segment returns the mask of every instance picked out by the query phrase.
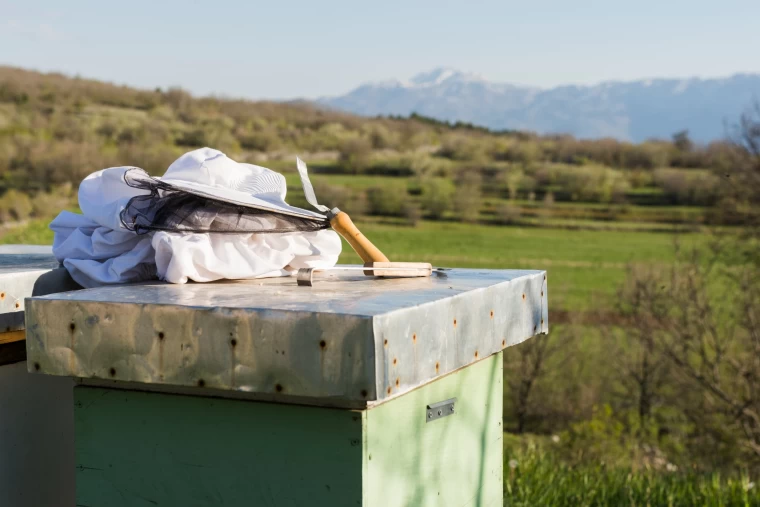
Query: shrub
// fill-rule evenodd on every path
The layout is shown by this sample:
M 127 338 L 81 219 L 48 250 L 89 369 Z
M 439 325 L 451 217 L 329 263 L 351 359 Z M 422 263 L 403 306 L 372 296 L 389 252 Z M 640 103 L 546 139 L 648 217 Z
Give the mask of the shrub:
M 178 111 L 186 109 L 189 107 L 193 100 L 190 94 L 180 88 L 175 87 L 168 90 L 168 91 L 162 94 L 162 99 L 164 103 L 173 109 Z
M 189 129 L 180 133 L 175 142 L 179 146 L 191 148 L 202 147 L 208 145 L 207 141 L 206 132 L 203 128 L 198 127 L 196 128 Z
M 561 188 L 569 193 L 572 200 L 610 203 L 614 201 L 622 201 L 630 185 L 621 172 L 606 167 L 594 166 L 585 166 L 581 167 L 559 167 L 555 169 L 555 179 Z
M 239 152 L 240 146 L 236 138 L 229 129 L 221 127 L 216 127 L 207 132 L 206 137 L 207 146 L 212 147 L 230 155 L 234 155 Z
M 421 211 L 419 206 L 415 203 L 410 202 L 406 202 L 403 207 L 403 213 L 407 223 L 415 228 L 421 218 Z
M 274 151 L 281 146 L 280 139 L 275 130 L 267 128 L 267 129 L 255 131 L 240 130 L 236 133 L 236 137 L 239 143 L 242 148 L 262 152 L 269 152 Z
M 429 178 L 424 180 L 421 186 L 422 187 L 421 204 L 423 209 L 428 216 L 433 219 L 440 219 L 452 207 L 452 199 L 454 192 L 454 186 L 450 180 L 441 178 Z
M 365 215 L 369 208 L 365 192 L 347 188 L 343 186 L 333 185 L 319 182 L 315 182 L 315 192 L 320 202 L 329 206 L 337 207 L 352 216 L 358 216 Z
M 501 203 L 497 205 L 495 212 L 495 219 L 497 223 L 505 225 L 514 224 L 518 222 L 522 214 L 522 211 L 520 207 L 511 203 Z
M 670 201 L 675 204 L 706 205 L 712 205 L 718 197 L 719 187 L 719 178 L 713 174 L 702 170 L 659 169 L 654 172 L 653 179 L 656 185 L 661 188 Z
M 405 189 L 395 186 L 378 186 L 368 189 L 367 196 L 369 207 L 369 213 L 373 215 L 392 216 L 403 216 L 406 202 L 407 193 Z
M 481 205 L 481 191 L 482 177 L 478 171 L 470 170 L 465 170 L 460 172 L 456 182 L 456 189 L 453 198 L 453 204 L 459 220 L 466 222 L 475 222 L 478 218 Z
M 76 201 L 76 193 L 73 186 L 69 182 L 52 189 L 50 192 L 38 192 L 32 199 L 32 210 L 31 215 L 37 218 L 47 218 L 55 216 L 61 211 L 73 205 Z
M 159 144 L 157 145 L 124 145 L 119 150 L 117 160 L 119 165 L 133 165 L 145 169 L 148 173 L 159 175 L 163 174 L 170 165 L 182 154 L 182 150 L 166 145 Z M 102 166 L 107 167 L 112 164 Z M 92 171 L 99 169 L 95 168 Z
M 508 193 L 509 198 L 513 200 L 517 198 L 520 187 L 521 182 L 524 176 L 523 170 L 517 169 L 512 168 L 506 172 L 504 176 L 505 185 Z
M 543 200 L 543 206 L 547 208 L 549 208 L 553 207 L 555 200 L 553 192 L 549 191 L 545 193 Z
M 68 141 L 35 141 L 25 146 L 16 163 L 18 188 L 37 191 L 46 190 L 56 185 L 68 182 L 79 184 L 84 177 L 97 170 L 114 165 L 113 157 L 103 153 L 97 145 L 89 143 L 79 143 Z
M 541 152 L 538 143 L 534 141 L 526 141 L 522 142 L 515 142 L 501 155 L 500 159 L 511 162 L 521 163 L 525 166 L 535 163 L 541 159 Z
M 668 166 L 670 162 L 672 148 L 670 144 L 662 142 L 649 141 L 637 146 L 633 145 L 626 157 L 625 167 L 630 168 L 636 168 L 653 169 Z
M 392 132 L 385 126 L 381 124 L 372 124 L 363 126 L 362 130 L 368 138 L 372 148 L 378 150 L 394 148 L 398 145 L 398 136 L 396 132 Z
M 454 163 L 449 160 L 441 158 L 435 158 L 426 154 L 416 153 L 411 156 L 405 157 L 403 164 L 408 167 L 410 172 L 421 179 L 450 176 Z
M 479 138 L 460 134 L 450 134 L 445 137 L 441 146 L 438 151 L 439 156 L 453 160 L 462 161 L 481 161 L 486 159 L 486 148 L 484 144 Z
M 5 222 L 25 220 L 31 215 L 33 207 L 31 198 L 24 193 L 11 189 L 6 192 L 0 199 L 0 222 Z
M 345 172 L 349 172 L 355 174 L 363 173 L 371 164 L 372 147 L 369 141 L 364 138 L 356 137 L 346 141 L 341 145 L 340 152 L 339 161 Z

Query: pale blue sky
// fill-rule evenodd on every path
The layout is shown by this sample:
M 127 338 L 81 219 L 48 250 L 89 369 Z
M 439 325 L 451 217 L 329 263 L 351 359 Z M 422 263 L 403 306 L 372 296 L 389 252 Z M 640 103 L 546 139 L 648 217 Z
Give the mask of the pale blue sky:
M 0 64 L 68 73 L 143 87 L 179 85 L 195 93 L 260 98 L 316 97 L 343 93 L 363 82 L 393 78 L 406 79 L 417 73 L 440 65 L 480 74 L 489 80 L 541 86 L 658 77 L 725 76 L 740 72 L 760 72 L 760 0 L 642 0 L 446 1 L 229 1 L 204 2 L 152 0 L 107 1 L 0 0 Z

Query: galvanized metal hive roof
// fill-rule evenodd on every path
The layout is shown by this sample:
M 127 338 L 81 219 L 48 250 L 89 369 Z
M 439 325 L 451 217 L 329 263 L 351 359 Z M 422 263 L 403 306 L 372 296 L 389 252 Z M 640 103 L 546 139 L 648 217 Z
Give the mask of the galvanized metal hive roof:
M 545 271 L 452 269 L 430 278 L 374 279 L 345 272 L 328 272 L 312 287 L 297 287 L 295 278 L 180 285 L 157 283 L 115 286 L 37 297 L 27 300 L 27 350 L 29 371 L 82 378 L 91 383 L 128 382 L 135 389 L 162 389 L 229 396 L 241 396 L 330 406 L 363 407 L 396 396 L 548 330 L 547 284 Z
M 20 330 L 24 329 L 24 299 L 32 295 L 35 284 L 40 276 L 58 267 L 58 263 L 52 254 L 52 249 L 48 246 L 18 245 L 0 245 L 0 333 Z

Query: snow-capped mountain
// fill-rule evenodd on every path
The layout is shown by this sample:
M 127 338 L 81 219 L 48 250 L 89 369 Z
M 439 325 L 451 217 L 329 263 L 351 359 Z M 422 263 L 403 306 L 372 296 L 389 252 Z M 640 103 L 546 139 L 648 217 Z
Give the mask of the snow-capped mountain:
M 760 100 L 760 74 L 737 74 L 728 78 L 710 79 L 655 79 L 626 82 L 606 82 L 590 86 L 563 86 L 547 89 L 490 82 L 480 76 L 446 68 L 438 68 L 416 75 L 407 81 L 393 80 L 365 84 L 342 96 L 320 99 L 321 104 L 363 115 L 407 115 L 414 112 L 442 120 L 469 122 L 495 129 L 510 129 L 534 131 L 540 133 L 567 133 L 583 138 L 611 137 L 639 142 L 650 138 L 668 138 L 677 131 L 688 129 L 692 139 L 704 142 L 725 137 L 728 126 L 735 124 L 741 114 L 756 100 Z

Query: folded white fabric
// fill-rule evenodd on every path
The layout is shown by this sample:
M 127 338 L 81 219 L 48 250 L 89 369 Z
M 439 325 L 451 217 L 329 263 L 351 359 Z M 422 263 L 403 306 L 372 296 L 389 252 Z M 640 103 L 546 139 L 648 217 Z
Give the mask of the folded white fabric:
M 291 275 L 294 270 L 303 267 L 329 267 L 335 265 L 341 247 L 339 237 L 332 231 L 325 231 L 279 234 L 225 234 L 169 233 L 161 231 L 154 233 L 152 245 L 155 250 L 155 259 L 159 278 L 174 283 L 186 283 L 188 279 L 198 282 L 207 282 L 222 279 L 243 279 Z
M 86 288 L 115 283 L 132 283 L 156 278 L 155 252 L 151 244 L 151 236 L 141 236 L 129 231 L 115 230 L 102 226 L 88 217 L 64 211 L 55 218 L 50 226 L 54 233 L 53 252 L 58 261 L 62 263 L 76 282 Z
M 85 287 L 138 282 L 157 278 L 173 283 L 185 283 L 189 280 L 205 282 L 223 279 L 244 279 L 278 276 L 288 276 L 300 267 L 331 267 L 336 263 L 341 250 L 341 238 L 332 230 L 283 233 L 199 233 L 161 231 L 141 234 L 125 229 L 119 216 L 131 198 L 147 193 L 127 185 L 123 175 L 133 167 L 115 167 L 92 173 L 80 185 L 78 197 L 83 216 L 64 211 L 49 225 L 54 232 L 53 253 L 68 271 L 76 282 Z M 239 182 L 239 178 L 232 180 L 236 187 L 229 190 L 262 188 L 262 194 L 251 197 L 273 202 L 273 185 L 277 186 L 275 194 L 284 205 L 285 181 L 282 176 L 266 169 L 251 171 L 252 166 L 235 162 L 216 150 L 206 148 L 181 156 L 185 181 L 192 180 L 195 169 L 199 182 L 208 179 L 208 169 L 203 161 L 214 160 L 214 164 L 238 164 L 254 177 L 258 174 L 266 177 L 265 186 L 256 181 Z M 188 159 L 198 161 L 194 169 L 187 163 Z M 225 170 L 223 165 L 216 170 Z

